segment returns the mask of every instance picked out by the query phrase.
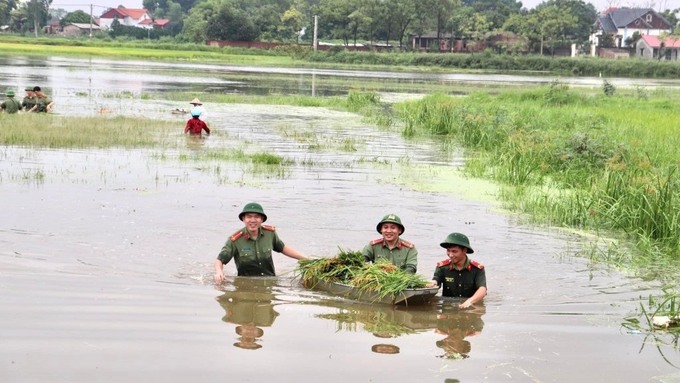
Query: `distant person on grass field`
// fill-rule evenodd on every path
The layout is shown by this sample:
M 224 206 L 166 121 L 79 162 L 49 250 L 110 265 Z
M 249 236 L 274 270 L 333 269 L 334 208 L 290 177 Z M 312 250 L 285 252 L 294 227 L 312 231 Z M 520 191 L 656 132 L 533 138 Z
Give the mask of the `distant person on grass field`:
M 33 92 L 33 87 L 31 86 L 27 86 L 29 87 L 25 87 L 25 91 L 26 95 L 23 99 L 21 104 L 24 111 L 28 112 L 32 111 L 32 110 L 36 103 L 36 98 Z
M 460 233 L 452 233 L 439 245 L 446 249 L 448 259 L 437 263 L 433 279 L 426 287 L 443 286 L 442 296 L 447 297 L 463 297 L 467 299 L 459 305 L 459 308 L 467 308 L 474 304 L 483 300 L 487 293 L 486 280 L 484 266 L 470 259 L 467 254 L 475 253 L 470 245 L 468 237 Z
M 259 203 L 252 202 L 245 205 L 238 217 L 246 226 L 232 234 L 223 247 L 214 263 L 215 272 L 214 281 L 221 284 L 225 279 L 223 266 L 234 259 L 239 276 L 276 276 L 272 254 L 272 250 L 298 260 L 307 259 L 305 255 L 297 250 L 283 243 L 276 232 L 275 227 L 261 224 L 268 219 Z
M 21 108 L 21 103 L 14 98 L 15 94 L 13 90 L 10 89 L 5 92 L 7 99 L 0 104 L 0 112 L 4 113 L 13 114 L 18 112 Z
M 197 136 L 202 137 L 202 131 L 205 131 L 207 135 L 210 135 L 210 130 L 205 122 L 199 119 L 200 115 L 201 115 L 201 111 L 195 108 L 191 112 L 191 118 L 187 122 L 184 131 L 185 134 L 188 133 L 192 136 Z
M 35 86 L 33 89 L 33 93 L 35 98 L 35 104 L 30 111 L 34 112 L 43 113 L 51 113 L 52 109 L 54 103 L 52 99 L 48 96 L 44 94 L 39 86 Z

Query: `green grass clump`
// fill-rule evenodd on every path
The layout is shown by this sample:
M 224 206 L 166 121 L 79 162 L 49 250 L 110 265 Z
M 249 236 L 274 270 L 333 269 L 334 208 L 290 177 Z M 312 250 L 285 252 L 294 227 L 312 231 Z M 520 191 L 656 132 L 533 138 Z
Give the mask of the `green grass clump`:
M 355 287 L 360 291 L 376 293 L 381 297 L 398 294 L 407 289 L 426 287 L 427 282 L 421 276 L 404 272 L 389 262 L 377 262 L 373 264 L 365 262 L 363 255 L 358 251 L 349 251 L 341 249 L 336 257 L 307 260 L 298 262 L 297 274 L 305 287 L 312 287 L 321 280 L 328 282 L 334 282 L 346 284 Z
M 11 114 L 2 113 L 0 117 L 0 145 L 9 145 L 54 148 L 100 148 L 123 147 L 128 148 L 151 147 L 161 147 L 167 145 L 171 134 L 178 131 L 177 126 L 171 122 L 139 118 L 117 117 L 113 118 L 97 117 L 69 117 L 46 114 L 29 113 Z

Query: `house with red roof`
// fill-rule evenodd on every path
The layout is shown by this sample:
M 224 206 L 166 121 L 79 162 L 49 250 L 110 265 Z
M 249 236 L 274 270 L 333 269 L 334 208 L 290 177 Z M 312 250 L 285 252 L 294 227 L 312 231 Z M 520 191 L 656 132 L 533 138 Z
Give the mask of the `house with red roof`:
M 153 26 L 153 19 L 151 13 L 145 8 L 138 9 L 130 8 L 125 8 L 123 5 L 116 8 L 110 8 L 103 13 L 99 18 L 99 26 L 104 29 L 109 29 L 114 20 L 118 20 L 121 25 L 144 28 L 151 29 Z
M 635 48 L 635 55 L 642 58 L 651 59 L 662 59 L 672 61 L 678 61 L 680 54 L 680 36 L 668 36 L 664 39 L 662 39 L 658 36 L 644 35 L 637 42 Z

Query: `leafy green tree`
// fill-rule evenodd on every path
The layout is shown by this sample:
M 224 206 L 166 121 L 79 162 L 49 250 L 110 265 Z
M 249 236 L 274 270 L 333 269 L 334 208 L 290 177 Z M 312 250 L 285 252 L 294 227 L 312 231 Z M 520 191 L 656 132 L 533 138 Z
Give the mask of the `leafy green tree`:
M 166 18 L 172 22 L 181 22 L 185 15 L 181 5 L 178 3 L 170 0 L 168 3 L 168 7 L 166 12 L 163 17 L 158 18 Z
M 142 3 L 143 7 L 153 14 L 156 15 L 158 10 L 163 10 L 166 6 L 166 0 L 143 0 Z
M 613 35 L 608 33 L 604 33 L 599 37 L 598 42 L 598 46 L 604 48 L 614 48 L 616 45 Z
M 6 25 L 11 23 L 11 12 L 17 8 L 17 0 L 0 0 L 0 25 Z
M 557 0 L 550 0 L 541 4 L 535 8 L 535 16 L 538 22 L 538 31 L 541 37 L 541 42 L 540 51 L 542 55 L 545 43 L 550 46 L 552 54 L 554 54 L 555 43 L 559 40 L 563 41 L 566 39 L 568 30 L 577 21 L 575 16 L 563 5 L 563 1 Z
M 208 19 L 215 13 L 219 3 L 215 0 L 209 0 L 207 1 L 202 1 L 190 10 L 189 14 L 183 21 L 183 26 L 181 34 L 182 39 L 196 43 L 204 43 L 207 37 L 206 32 L 208 24 Z
M 70 23 L 90 23 L 90 15 L 82 10 L 77 10 L 67 14 L 65 17 L 60 20 L 60 24 L 62 27 Z
M 388 20 L 386 20 L 391 26 L 390 30 L 393 31 L 393 35 L 399 42 L 399 47 L 403 48 L 405 34 L 410 25 L 414 22 L 416 9 L 416 0 L 393 0 L 388 8 Z M 390 37 L 389 34 L 386 40 L 389 45 Z
M 26 32 L 30 28 L 29 19 L 28 8 L 24 5 L 22 5 L 12 11 L 10 15 L 11 21 L 11 29 L 15 31 Z
M 320 29 L 322 29 L 325 35 L 331 38 L 342 39 L 345 45 L 349 45 L 349 39 L 351 35 L 350 20 L 349 16 L 358 8 L 358 0 L 321 0 L 318 7 L 320 23 Z
M 360 9 L 361 15 L 354 13 L 351 18 L 353 26 L 357 27 L 355 35 L 355 43 L 356 41 L 356 35 L 361 34 L 365 39 L 371 43 L 380 39 L 381 34 L 383 34 L 383 20 L 386 6 L 384 2 L 380 0 L 368 0 L 361 2 Z
M 559 4 L 560 4 L 567 13 L 573 16 L 573 22 L 565 28 L 564 34 L 566 39 L 571 43 L 584 44 L 589 40 L 589 37 L 593 31 L 593 26 L 597 19 L 598 12 L 593 5 L 582 0 L 551 0 Z
M 422 0 L 420 1 L 416 1 L 415 6 L 415 17 L 412 26 L 412 32 L 419 37 L 426 33 L 436 30 L 436 24 L 433 20 L 434 11 L 436 7 L 436 0 Z
M 236 7 L 231 2 L 226 2 L 221 4 L 216 13 L 209 18 L 205 32 L 207 39 L 227 40 L 246 41 L 253 41 L 258 37 L 259 32 L 251 19 L 240 9 Z
M 35 37 L 38 37 L 38 32 L 42 26 L 46 25 L 48 20 L 49 11 L 49 7 L 53 0 L 30 0 L 27 2 L 21 4 L 27 8 L 28 22 L 33 25 L 33 29 Z
M 483 14 L 479 13 L 474 13 L 471 17 L 463 21 L 461 30 L 461 34 L 468 39 L 475 42 L 479 42 L 483 40 L 483 36 L 490 31 L 491 26 L 491 22 L 488 21 Z
M 522 3 L 515 0 L 463 0 L 462 5 L 471 7 L 475 13 L 481 14 L 489 25 L 489 29 L 497 29 L 501 28 L 507 19 L 514 14 L 519 14 L 522 8 Z
M 455 9 L 460 6 L 459 0 L 435 0 L 435 8 L 433 13 L 434 17 L 433 18 L 436 22 L 436 30 L 438 38 L 438 43 L 441 37 L 451 23 L 451 19 Z
M 373 19 L 364 13 L 364 7 L 363 7 L 353 12 L 348 16 L 350 20 L 349 26 L 352 38 L 354 45 L 358 44 L 357 43 L 357 39 L 360 33 L 365 33 L 371 30 L 370 26 L 372 25 Z
M 305 24 L 304 15 L 293 6 L 292 6 L 282 14 L 280 18 L 281 20 L 281 24 L 279 28 L 279 31 L 283 38 L 290 39 L 294 39 L 295 42 L 298 42 L 298 34 L 301 30 L 304 24 Z

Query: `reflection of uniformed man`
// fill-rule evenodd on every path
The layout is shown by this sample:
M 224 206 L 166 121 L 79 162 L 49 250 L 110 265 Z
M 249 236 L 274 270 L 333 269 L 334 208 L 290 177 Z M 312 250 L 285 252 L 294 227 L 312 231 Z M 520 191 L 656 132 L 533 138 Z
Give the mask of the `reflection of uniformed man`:
M 468 358 L 471 350 L 471 344 L 465 338 L 479 334 L 482 330 L 484 323 L 481 317 L 485 312 L 485 307 L 482 305 L 478 305 L 469 310 L 449 309 L 445 309 L 437 316 L 437 322 L 436 333 L 446 335 L 446 338 L 437 341 L 435 344 L 446 352 L 440 357 L 448 359 L 463 359 Z
M 279 313 L 274 310 L 272 302 L 275 297 L 271 290 L 276 281 L 272 279 L 252 278 L 238 278 L 234 280 L 235 291 L 227 291 L 217 299 L 227 314 L 221 319 L 226 322 L 237 324 L 236 333 L 240 336 L 234 346 L 246 349 L 257 349 L 263 347 L 256 342 L 264 336 L 264 331 L 258 326 L 271 327 Z

